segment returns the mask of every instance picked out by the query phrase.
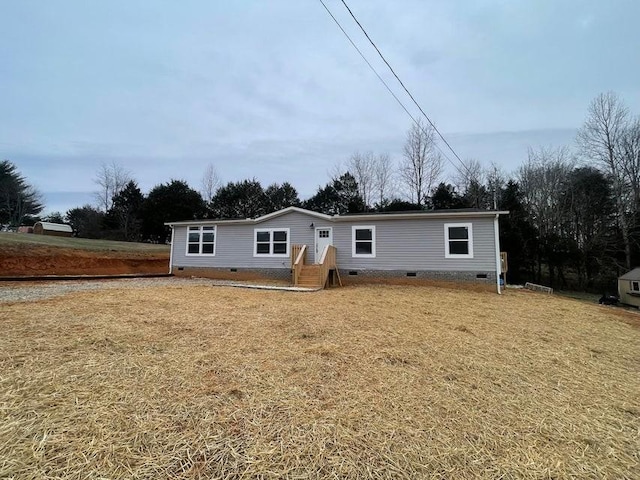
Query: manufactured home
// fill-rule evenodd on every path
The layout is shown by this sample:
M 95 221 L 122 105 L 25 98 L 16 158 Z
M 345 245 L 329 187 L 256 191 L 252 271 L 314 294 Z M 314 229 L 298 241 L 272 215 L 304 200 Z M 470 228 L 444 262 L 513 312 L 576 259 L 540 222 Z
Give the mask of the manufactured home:
M 640 307 L 640 267 L 632 270 L 623 275 L 618 278 L 618 294 L 620 302 L 629 305 Z
M 172 228 L 171 241 L 170 274 L 227 279 L 274 278 L 289 280 L 295 285 L 322 287 L 330 279 L 349 282 L 394 278 L 422 278 L 490 282 L 500 291 L 501 260 L 500 255 L 498 217 L 509 212 L 468 209 L 454 210 L 354 214 L 331 216 L 295 207 L 287 208 L 253 219 L 180 221 L 166 223 Z

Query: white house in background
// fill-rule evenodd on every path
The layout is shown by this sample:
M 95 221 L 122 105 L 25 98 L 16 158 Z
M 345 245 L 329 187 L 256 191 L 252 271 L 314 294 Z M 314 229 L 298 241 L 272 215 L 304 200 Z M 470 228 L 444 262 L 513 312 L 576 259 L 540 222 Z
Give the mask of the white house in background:
M 290 207 L 254 219 L 177 221 L 167 223 L 172 229 L 170 272 L 179 275 L 245 279 L 262 277 L 291 279 L 298 255 L 303 255 L 309 268 L 321 262 L 328 252 L 335 256 L 334 268 L 346 282 L 386 278 L 424 278 L 492 282 L 500 292 L 499 278 L 501 271 L 498 217 L 509 212 L 470 209 L 452 210 L 354 214 L 331 216 L 295 207 Z
M 640 268 L 636 268 L 619 277 L 618 282 L 618 293 L 620 302 L 629 305 L 640 307 Z

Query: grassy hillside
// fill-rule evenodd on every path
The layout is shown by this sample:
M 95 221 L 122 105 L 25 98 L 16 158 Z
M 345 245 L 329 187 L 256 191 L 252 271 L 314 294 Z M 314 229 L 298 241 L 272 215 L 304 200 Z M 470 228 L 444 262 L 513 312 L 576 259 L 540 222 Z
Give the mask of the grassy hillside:
M 140 243 L 111 241 L 12 233 L 0 233 L 0 277 L 12 277 L 60 275 L 104 275 L 166 273 L 168 270 L 169 246 Z
M 144 243 L 126 242 L 102 240 L 48 236 L 31 234 L 15 233 L 8 233 L 4 232 L 0 234 L 0 252 L 6 248 L 17 248 L 24 249 L 42 247 L 54 247 L 101 252 L 105 251 L 118 252 L 133 252 L 142 253 L 146 252 L 154 254 L 169 252 L 169 246 L 165 245 L 156 245 Z

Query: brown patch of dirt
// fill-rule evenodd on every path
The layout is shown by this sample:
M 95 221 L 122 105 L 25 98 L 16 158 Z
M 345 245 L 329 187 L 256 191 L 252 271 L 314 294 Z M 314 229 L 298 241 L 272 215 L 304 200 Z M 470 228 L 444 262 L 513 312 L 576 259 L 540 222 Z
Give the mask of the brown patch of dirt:
M 615 307 L 603 306 L 602 308 L 612 312 L 612 314 L 620 318 L 620 320 L 636 328 L 640 328 L 640 312 L 636 309 L 632 307 L 627 308 L 619 307 Z
M 43 246 L 34 246 L 27 249 L 9 246 L 3 248 L 0 254 L 0 276 L 67 275 L 102 275 L 167 273 L 169 266 L 169 255 L 160 253 L 109 251 L 95 251 Z

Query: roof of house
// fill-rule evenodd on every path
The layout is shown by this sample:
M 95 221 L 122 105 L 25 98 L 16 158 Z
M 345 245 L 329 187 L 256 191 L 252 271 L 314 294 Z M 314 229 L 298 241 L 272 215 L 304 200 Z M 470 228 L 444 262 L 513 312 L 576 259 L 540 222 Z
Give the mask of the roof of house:
M 640 267 L 638 267 L 630 271 L 619 277 L 620 280 L 640 280 Z
M 71 226 L 66 224 L 62 224 L 49 222 L 45 222 L 41 221 L 42 222 L 38 222 L 33 226 L 37 225 L 41 225 L 44 230 L 52 231 L 67 232 L 74 232 Z
M 293 212 L 303 213 L 309 216 L 331 222 L 358 222 L 374 220 L 384 220 L 426 218 L 435 218 L 442 217 L 446 218 L 467 217 L 492 217 L 509 213 L 508 211 L 490 210 L 468 209 L 435 210 L 429 211 L 419 210 L 399 212 L 384 212 L 362 213 L 332 216 L 292 206 L 284 209 L 255 218 L 239 219 L 208 219 L 170 222 L 166 222 L 165 225 L 172 226 L 199 225 L 228 224 L 256 224 Z

